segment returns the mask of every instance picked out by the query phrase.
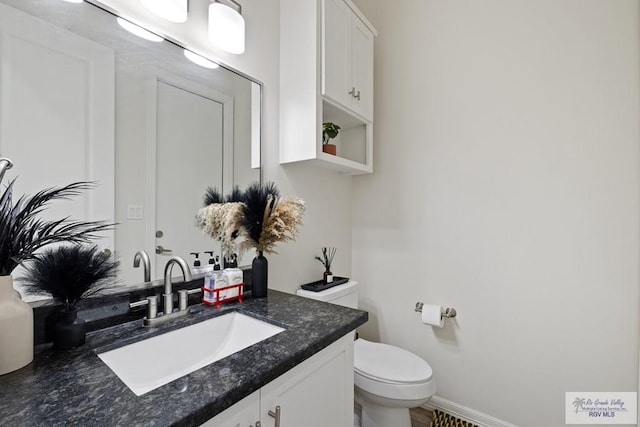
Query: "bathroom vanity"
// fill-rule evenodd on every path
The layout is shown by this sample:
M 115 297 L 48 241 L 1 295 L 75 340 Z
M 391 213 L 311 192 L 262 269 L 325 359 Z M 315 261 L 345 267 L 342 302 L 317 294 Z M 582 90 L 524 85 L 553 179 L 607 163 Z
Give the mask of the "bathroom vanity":
M 107 426 L 111 425 L 254 426 L 258 420 L 262 426 L 275 426 L 275 417 L 279 412 L 280 426 L 352 426 L 353 406 L 353 331 L 368 320 L 365 312 L 306 299 L 276 291 L 269 291 L 268 298 L 247 300 L 226 305 L 219 309 L 199 305 L 193 306 L 193 313 L 155 328 L 144 328 L 140 319 L 93 332 L 87 336 L 87 343 L 80 348 L 65 352 L 57 352 L 45 346 L 37 351 L 33 363 L 22 369 L 0 377 L 0 421 L 13 426 L 60 425 Z M 210 319 L 234 311 L 283 327 L 284 331 L 140 396 L 135 395 L 97 355 L 102 352 Z M 154 370 L 154 359 L 150 358 L 147 369 Z

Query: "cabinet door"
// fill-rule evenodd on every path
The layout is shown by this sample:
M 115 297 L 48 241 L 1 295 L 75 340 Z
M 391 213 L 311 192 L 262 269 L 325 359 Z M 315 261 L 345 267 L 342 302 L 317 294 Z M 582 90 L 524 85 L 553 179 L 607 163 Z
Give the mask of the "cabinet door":
M 213 418 L 201 425 L 201 427 L 254 427 L 260 416 L 260 391 L 257 391 L 230 407 Z
M 267 413 L 275 410 L 276 406 L 280 406 L 280 427 L 303 427 L 353 426 L 353 334 L 350 334 L 262 388 L 261 401 L 261 418 L 263 427 L 275 427 L 275 419 Z
M 323 0 L 322 27 L 323 42 L 322 55 L 323 68 L 322 79 L 322 94 L 350 109 L 353 96 L 348 93 L 352 90 L 351 81 L 351 62 L 350 43 L 352 19 L 352 12 L 343 0 Z
M 353 24 L 351 28 L 351 44 L 352 48 L 351 57 L 351 75 L 352 85 L 356 91 L 356 96 L 353 98 L 352 109 L 369 121 L 373 123 L 373 101 L 374 37 L 372 32 L 358 18 L 354 16 L 352 20 Z

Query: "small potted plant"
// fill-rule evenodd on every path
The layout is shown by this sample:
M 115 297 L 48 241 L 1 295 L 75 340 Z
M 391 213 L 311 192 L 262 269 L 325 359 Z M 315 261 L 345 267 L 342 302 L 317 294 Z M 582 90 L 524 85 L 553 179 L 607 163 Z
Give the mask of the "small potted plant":
M 324 122 L 323 125 L 323 131 L 322 135 L 323 141 L 323 152 L 333 155 L 336 155 L 337 151 L 337 148 L 335 144 L 329 144 L 330 140 L 336 137 L 340 131 L 341 127 L 331 122 Z
M 52 249 L 48 249 L 37 255 L 30 261 L 26 269 L 26 276 L 22 279 L 30 291 L 39 294 L 49 294 L 64 305 L 59 311 L 53 325 L 53 340 L 54 348 L 62 350 L 77 347 L 85 343 L 86 327 L 84 320 L 77 318 L 77 306 L 80 301 L 110 286 L 114 283 L 119 262 L 99 251 L 98 246 L 74 245 L 63 245 Z
M 323 280 L 325 284 L 333 282 L 333 274 L 331 271 L 331 265 L 333 261 L 336 252 L 336 248 L 332 247 L 322 247 L 321 249 L 322 253 L 322 257 L 318 256 L 315 256 L 315 259 L 321 263 L 325 268 L 323 275 Z

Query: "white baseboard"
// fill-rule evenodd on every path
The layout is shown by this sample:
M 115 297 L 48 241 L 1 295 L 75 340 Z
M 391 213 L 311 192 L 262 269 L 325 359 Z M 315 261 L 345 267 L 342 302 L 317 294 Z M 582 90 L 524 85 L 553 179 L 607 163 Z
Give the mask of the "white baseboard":
M 456 417 L 464 421 L 470 422 L 479 426 L 480 427 L 518 427 L 515 425 L 456 403 L 440 397 L 435 394 L 429 401 L 422 405 L 423 408 L 432 411 L 436 409 Z

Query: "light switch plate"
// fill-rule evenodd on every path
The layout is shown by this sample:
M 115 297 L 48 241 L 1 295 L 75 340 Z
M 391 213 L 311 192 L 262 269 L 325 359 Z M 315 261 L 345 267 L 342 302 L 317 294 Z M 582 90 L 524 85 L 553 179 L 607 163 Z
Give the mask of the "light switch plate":
M 127 208 L 127 219 L 142 219 L 144 218 L 143 207 L 142 205 L 137 205 L 129 204 Z

